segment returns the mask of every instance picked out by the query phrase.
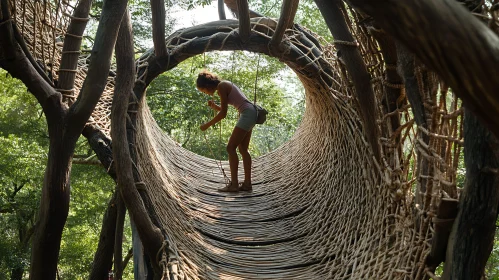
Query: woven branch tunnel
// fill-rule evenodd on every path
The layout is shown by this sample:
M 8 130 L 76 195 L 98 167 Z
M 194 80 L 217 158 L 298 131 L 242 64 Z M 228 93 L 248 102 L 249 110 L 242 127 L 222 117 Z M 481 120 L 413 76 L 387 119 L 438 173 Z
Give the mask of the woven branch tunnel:
M 169 56 L 156 58 L 153 50 L 146 52 L 137 62 L 137 78 L 134 90 L 139 106 L 138 113 L 130 111 L 131 118 L 137 117 L 136 133 L 137 167 L 145 190 L 152 202 L 151 207 L 177 259 L 171 259 L 178 267 L 177 279 L 427 279 L 429 271 L 425 261 L 430 253 L 435 224 L 432 220 L 443 197 L 457 199 L 456 172 L 462 144 L 461 107 L 456 97 L 443 90 L 436 75 L 419 63 L 415 69 L 415 76 L 425 108 L 430 108 L 427 118 L 432 125 L 426 128 L 416 125 L 402 85 L 387 82 L 386 73 L 394 65 L 386 65 L 375 39 L 360 23 L 354 11 L 349 27 L 358 44 L 351 43 L 352 47 L 358 47 L 371 76 L 378 117 L 375 121 L 380 131 L 379 145 L 381 152 L 381 161 L 375 160 L 369 141 L 365 138 L 358 100 L 349 77 L 337 56 L 335 47 L 302 27 L 295 25 L 285 33 L 282 52 L 272 51 L 269 45 L 277 21 L 263 17 L 252 19 L 250 40 L 243 44 L 237 34 L 238 22 L 233 20 L 219 21 L 177 31 L 165 39 Z M 306 90 L 306 110 L 301 124 L 292 139 L 277 149 L 253 161 L 254 192 L 225 195 L 215 191 L 225 182 L 215 160 L 199 156 L 180 147 L 159 128 L 146 105 L 146 88 L 154 78 L 192 56 L 215 50 L 246 50 L 276 57 L 294 71 Z M 58 41 L 64 34 L 72 8 L 63 5 L 54 12 L 38 3 L 28 4 L 26 12 L 19 10 L 14 16 L 35 59 L 56 79 L 60 71 L 58 62 L 62 54 L 62 46 Z M 114 76 L 110 76 L 104 93 L 89 122 L 109 135 L 111 106 Z M 87 73 L 88 54 L 82 53 L 75 73 L 76 81 L 74 89 L 59 89 L 68 105 L 73 103 Z M 386 112 L 386 88 L 400 89 L 397 111 Z M 423 179 L 430 182 L 424 193 L 417 193 L 417 186 Z M 394 130 L 391 121 L 395 115 L 401 124 Z M 36 17 L 34 12 L 45 13 L 47 17 Z M 426 162 L 426 169 L 420 169 L 421 162 Z
M 416 232 L 406 200 L 409 184 L 396 187 L 381 178 L 385 175 L 375 162 L 372 152 L 364 137 L 354 99 L 345 89 L 335 58 L 325 56 L 320 47 L 306 53 L 300 40 L 307 37 L 299 30 L 288 30 L 289 51 L 278 58 L 294 70 L 306 89 L 306 109 L 301 125 L 291 140 L 276 150 L 254 160 L 253 175 L 254 192 L 223 195 L 215 191 L 225 182 L 215 160 L 202 157 L 186 150 L 166 136 L 156 124 L 142 99 L 137 135 L 138 167 L 164 231 L 174 244 L 179 256 L 180 278 L 193 279 L 396 279 L 413 278 L 422 273 L 424 258 L 429 246 L 420 240 L 428 238 Z M 222 33 L 219 28 L 209 28 L 211 24 L 192 28 L 170 36 L 167 40 L 171 55 L 162 68 L 146 73 L 151 79 L 158 73 L 201 51 L 239 49 L 264 52 L 269 55 L 267 48 L 270 38 L 265 32 L 258 31 L 262 19 L 254 20 L 252 36 L 245 46 L 240 44 L 236 33 L 232 30 Z M 203 30 L 204 36 L 198 36 L 198 30 Z M 217 22 L 225 27 L 230 24 Z

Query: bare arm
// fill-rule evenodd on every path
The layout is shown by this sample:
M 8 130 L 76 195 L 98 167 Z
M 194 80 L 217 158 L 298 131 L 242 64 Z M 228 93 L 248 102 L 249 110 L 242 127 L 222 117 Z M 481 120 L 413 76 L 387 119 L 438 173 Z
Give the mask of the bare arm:
M 221 109 L 221 107 L 219 106 L 211 100 L 208 101 L 208 106 L 217 111 L 220 111 Z
M 226 117 L 228 106 L 227 99 L 228 101 L 228 95 L 230 92 L 232 88 L 232 84 L 228 82 L 222 82 L 217 86 L 217 91 L 220 97 L 221 102 L 220 106 L 218 106 L 214 104 L 215 106 L 220 107 L 220 109 L 217 115 L 211 120 L 200 127 L 203 131 L 215 124 Z

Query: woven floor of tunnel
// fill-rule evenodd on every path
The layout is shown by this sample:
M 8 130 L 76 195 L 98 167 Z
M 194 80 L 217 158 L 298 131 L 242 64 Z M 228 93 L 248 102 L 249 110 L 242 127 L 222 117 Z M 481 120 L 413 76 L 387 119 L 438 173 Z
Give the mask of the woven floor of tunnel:
M 217 191 L 225 182 L 216 160 L 202 157 L 186 150 L 167 136 L 157 125 L 147 106 L 147 95 L 139 100 L 138 120 L 136 128 L 137 167 L 163 232 L 168 238 L 171 251 L 177 255 L 178 279 L 418 279 L 429 278 L 425 261 L 430 251 L 436 210 L 442 197 L 457 198 L 456 175 L 462 143 L 461 108 L 458 99 L 447 91 L 436 76 L 422 65 L 415 67 L 415 79 L 421 86 L 420 95 L 429 111 L 427 118 L 432 125 L 426 129 L 415 124 L 403 84 L 392 84 L 386 80 L 386 71 L 395 67 L 385 63 L 373 34 L 380 31 L 363 27 L 356 12 L 349 10 L 352 16 L 349 26 L 356 42 L 327 42 L 312 32 L 298 26 L 287 30 L 283 39 L 289 48 L 287 52 L 271 53 L 267 47 L 277 21 L 269 19 L 252 20 L 252 36 L 247 44 L 241 44 L 237 35 L 237 21 L 229 21 L 178 31 L 166 38 L 169 55 L 165 72 L 191 56 L 214 50 L 248 50 L 277 57 L 294 71 L 306 89 L 306 110 L 300 127 L 289 141 L 274 151 L 253 160 L 253 191 L 228 194 Z M 20 25 L 27 44 L 35 59 L 46 63 L 46 70 L 55 78 L 66 69 L 58 69 L 63 46 L 55 39 L 63 37 L 73 7 L 61 2 L 53 6 L 35 2 L 16 0 L 15 22 Z M 377 123 L 379 131 L 380 160 L 376 161 L 369 143 L 366 139 L 355 91 L 349 76 L 337 57 L 334 43 L 358 47 L 370 74 L 372 87 L 376 98 Z M 103 132 L 109 134 L 110 123 L 109 116 L 115 79 L 110 76 L 105 91 L 89 123 L 99 126 Z M 88 70 L 88 54 L 82 53 L 75 73 L 76 83 L 74 89 L 59 89 L 65 102 L 73 104 Z M 152 74 L 149 62 L 154 60 L 154 51 L 147 51 L 137 62 L 137 84 L 147 85 L 159 70 Z M 397 111 L 387 112 L 383 105 L 387 87 L 400 89 Z M 431 180 L 425 193 L 416 194 L 416 185 L 422 180 Z M 424 175 L 417 164 L 423 159 L 427 160 L 429 171 Z M 395 129 L 389 121 L 396 115 L 401 123 Z M 225 172 L 229 171 L 228 163 L 222 162 Z M 429 142 L 421 141 L 428 136 Z M 421 201 L 414 199 L 419 194 Z
M 358 149 L 366 146 L 348 119 L 335 117 L 334 107 L 330 112 L 320 116 L 308 117 L 312 112 L 306 114 L 301 128 L 291 141 L 274 151 L 254 160 L 253 178 L 254 190 L 250 193 L 224 194 L 216 190 L 224 185 L 224 179 L 215 160 L 201 157 L 182 148 L 164 135 L 147 113 L 144 117 L 144 126 L 140 128 L 138 147 L 140 155 L 139 165 L 159 216 L 169 237 L 174 241 L 180 257 L 180 266 L 187 279 L 385 279 L 403 278 L 415 268 L 421 248 L 415 247 L 414 232 L 404 228 L 404 207 L 390 202 L 390 191 L 376 181 L 370 156 L 365 149 Z

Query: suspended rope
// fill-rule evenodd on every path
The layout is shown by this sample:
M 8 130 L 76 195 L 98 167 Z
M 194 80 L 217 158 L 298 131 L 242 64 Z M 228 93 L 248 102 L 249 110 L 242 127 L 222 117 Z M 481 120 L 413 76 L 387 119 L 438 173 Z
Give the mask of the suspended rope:
M 203 132 L 204 139 L 206 144 L 209 149 L 210 153 L 217 165 L 217 166 L 219 169 L 224 178 L 225 185 L 228 185 L 229 180 L 230 181 L 224 170 L 221 160 L 217 160 L 209 142 L 206 135 L 206 131 Z
M 260 54 L 258 54 L 256 71 L 255 79 L 254 90 L 254 105 L 256 105 L 257 89 L 257 85 L 259 70 Z

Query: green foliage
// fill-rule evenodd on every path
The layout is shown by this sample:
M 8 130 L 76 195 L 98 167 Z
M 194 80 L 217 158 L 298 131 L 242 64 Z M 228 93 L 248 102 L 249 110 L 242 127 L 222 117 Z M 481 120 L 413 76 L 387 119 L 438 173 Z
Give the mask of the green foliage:
M 197 7 L 203 7 L 211 4 L 212 0 L 181 0 L 177 2 L 178 4 L 182 9 L 189 10 L 193 9 Z
M 0 69 L 0 207 L 0 275 L 10 275 L 13 269 L 20 268 L 25 271 L 29 268 L 31 239 L 30 232 L 36 218 L 47 159 L 48 145 L 47 127 L 40 107 L 33 96 L 27 92 L 21 82 L 6 75 L 4 71 Z M 114 189 L 114 183 L 101 166 L 78 165 L 73 164 L 71 178 L 71 195 L 70 210 L 61 245 L 60 258 L 58 270 L 62 279 L 85 279 L 89 274 L 95 250 L 98 243 L 103 214 Z M 88 155 L 90 149 L 85 139 L 81 138 L 74 153 Z M 129 242 L 124 242 L 124 252 L 130 248 Z M 131 241 L 131 234 L 128 230 L 125 237 Z M 126 278 L 131 278 L 129 270 Z
M 147 49 L 151 48 L 153 46 L 152 37 L 152 17 L 150 5 L 150 1 L 146 0 L 129 0 L 129 10 L 131 17 L 135 48 L 138 52 L 142 52 Z M 83 49 L 91 49 L 93 45 L 93 39 L 97 30 L 98 22 L 103 4 L 103 0 L 97 0 L 93 2 L 91 14 L 93 15 L 92 20 L 88 23 L 83 42 Z M 175 3 L 172 1 L 165 1 L 165 10 L 166 14 L 165 19 L 165 31 L 167 36 L 171 32 L 176 21 L 176 19 L 170 15 L 171 8 Z
M 319 35 L 325 38 L 328 42 L 332 42 L 332 37 L 328 28 L 318 8 L 313 0 L 303 0 L 299 2 L 299 6 L 297 12 L 295 16 L 294 22 L 311 30 L 312 30 Z M 249 1 L 250 10 L 251 9 L 264 15 L 265 16 L 273 18 L 279 18 L 281 13 L 281 7 L 283 2 L 280 0 L 260 0 L 256 1 Z
M 77 165 L 73 165 L 71 176 L 72 180 L 72 187 L 70 207 L 68 218 L 63 234 L 61 246 L 59 268 L 61 279 L 86 279 L 91 269 L 94 254 L 97 248 L 103 215 L 107 207 L 108 200 L 111 196 L 114 189 L 114 183 L 101 166 Z
M 24 270 L 28 268 L 29 262 L 29 241 L 31 229 L 33 227 L 39 202 L 40 192 L 43 181 L 47 150 L 47 140 L 43 118 L 40 118 L 40 107 L 30 95 L 20 81 L 8 77 L 3 70 L 0 70 L 0 152 L 0 209 L 0 257 L 0 275 L 9 275 L 13 269 L 18 268 Z
M 496 229 L 492 251 L 490 255 L 487 263 L 485 269 L 485 274 L 487 277 L 487 279 L 499 279 L 499 234 L 497 230 L 497 227 L 499 227 L 499 220 L 497 221 L 496 222 Z
M 322 37 L 328 42 L 332 42 L 333 38 L 326 24 L 324 19 L 321 14 L 314 1 L 310 0 L 306 0 L 304 1 L 300 1 L 298 11 L 295 17 L 295 22 L 311 30 L 317 34 Z

